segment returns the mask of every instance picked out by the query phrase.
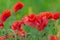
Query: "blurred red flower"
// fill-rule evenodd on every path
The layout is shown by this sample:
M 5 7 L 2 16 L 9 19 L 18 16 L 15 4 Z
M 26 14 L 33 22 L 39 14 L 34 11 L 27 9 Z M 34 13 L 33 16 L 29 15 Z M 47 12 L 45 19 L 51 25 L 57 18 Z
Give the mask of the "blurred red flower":
M 34 27 L 36 26 L 36 21 L 35 23 L 36 19 L 36 15 L 35 14 L 31 14 L 27 16 L 26 16 L 22 19 L 25 25 L 31 26 Z
M 13 22 L 12 26 L 11 26 L 14 31 L 16 31 L 16 30 L 20 31 L 22 27 L 22 21 L 17 21 Z
M 24 7 L 24 4 L 20 2 L 17 2 L 13 7 L 13 11 L 16 12 Z
M 3 40 L 2 36 L 1 38 L 0 36 L 0 40 Z
M 59 40 L 58 37 L 59 36 L 49 36 L 49 39 L 52 40 Z
M 0 22 L 0 28 L 1 30 L 4 26 L 3 22 Z
M 42 12 L 37 15 L 40 17 L 45 17 L 49 19 L 52 18 L 52 13 L 50 12 Z
M 1 17 L 1 21 L 4 22 L 5 22 L 7 18 L 11 16 L 11 14 L 10 10 L 6 10 L 2 12 Z
M 42 18 L 37 18 L 39 19 L 38 22 L 39 26 L 38 24 L 36 28 L 40 31 L 44 30 L 44 29 L 48 24 L 48 19 L 45 17 L 40 17 Z
M 45 30 L 44 29 L 48 24 L 48 19 L 44 16 L 45 17 L 40 17 L 34 14 L 30 14 L 30 15 L 24 17 L 23 20 L 24 24 L 30 26 L 34 27 L 41 31 L 41 30 Z
M 56 20 L 59 19 L 60 15 L 60 13 L 58 12 L 57 12 L 52 15 L 52 19 Z
M 20 36 L 24 36 L 26 33 L 22 28 L 20 31 Z

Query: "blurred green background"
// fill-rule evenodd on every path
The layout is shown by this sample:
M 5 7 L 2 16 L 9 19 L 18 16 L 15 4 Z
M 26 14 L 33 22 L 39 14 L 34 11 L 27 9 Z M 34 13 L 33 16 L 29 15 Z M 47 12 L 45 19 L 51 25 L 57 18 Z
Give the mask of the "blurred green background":
M 5 25 L 4 29 L 0 31 L 0 35 L 3 35 L 3 31 L 6 30 L 8 30 L 9 34 L 12 30 L 10 28 L 11 24 L 16 20 L 21 20 L 23 16 L 27 15 L 31 13 L 33 13 L 37 14 L 41 12 L 59 12 L 60 10 L 60 0 L 0 0 L 0 15 L 4 10 L 8 9 L 11 10 L 12 14 L 13 15 L 9 18 L 8 18 L 4 24 Z M 27 40 L 46 40 L 47 35 L 52 35 L 52 34 L 56 35 L 57 34 L 57 30 L 53 30 L 56 28 L 55 27 L 54 28 L 52 24 L 53 24 L 57 21 L 54 21 L 50 20 L 50 22 L 47 27 L 46 27 L 44 31 L 40 32 L 37 30 L 28 26 L 23 26 L 23 29 L 25 29 L 27 33 L 30 33 L 30 38 L 25 39 Z M 24 3 L 24 8 L 23 8 L 20 10 L 15 14 L 12 9 L 13 5 L 17 3 L 18 1 L 22 1 L 20 2 Z M 60 25 L 60 23 L 57 22 L 56 24 L 58 25 L 59 23 Z M 16 38 L 15 40 L 17 40 Z M 58 19 L 58 21 L 59 21 L 59 20 Z M 51 27 L 48 27 L 49 26 Z M 51 30 L 50 31 L 50 29 L 51 29 Z M 40 35 L 39 36 L 39 34 L 40 34 Z M 39 38 L 40 39 L 38 39 L 38 38 Z M 11 39 L 10 38 L 10 40 L 11 40 Z

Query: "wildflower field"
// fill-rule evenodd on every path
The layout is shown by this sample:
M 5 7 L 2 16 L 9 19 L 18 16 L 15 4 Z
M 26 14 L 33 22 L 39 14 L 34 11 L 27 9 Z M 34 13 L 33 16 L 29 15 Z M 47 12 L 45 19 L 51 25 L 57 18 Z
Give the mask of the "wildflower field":
M 60 0 L 0 0 L 0 40 L 60 40 Z

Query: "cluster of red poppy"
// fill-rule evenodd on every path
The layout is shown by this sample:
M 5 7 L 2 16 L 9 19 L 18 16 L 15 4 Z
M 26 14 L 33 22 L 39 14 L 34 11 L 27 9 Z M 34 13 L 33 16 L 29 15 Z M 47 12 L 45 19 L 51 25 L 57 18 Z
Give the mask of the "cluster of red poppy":
M 2 14 L 0 15 L 0 29 L 4 28 L 4 22 L 11 16 L 11 11 L 10 10 L 6 10 L 2 12 Z M 16 21 L 15 23 L 12 24 L 12 28 L 15 31 L 16 29 L 21 31 L 19 31 L 20 35 L 22 35 L 25 34 L 25 31 L 23 29 L 21 29 L 21 24 L 22 24 L 22 21 Z M 13 6 L 13 10 L 16 13 L 19 10 L 23 8 L 24 4 L 20 2 L 18 2 Z M 3 37 L 0 37 L 0 40 L 5 40 L 5 39 L 3 39 Z M 20 27 L 18 28 L 18 27 Z M 16 27 L 17 27 L 17 28 Z
M 37 29 L 37 30 L 41 31 L 45 29 L 45 28 L 48 24 L 48 19 L 52 19 L 55 20 L 59 19 L 60 15 L 60 13 L 58 12 L 54 13 L 50 12 L 42 12 L 37 15 L 33 14 L 29 14 L 29 15 L 23 17 L 22 20 L 16 21 L 13 23 L 11 27 L 12 27 L 12 28 L 15 32 L 18 31 L 19 31 L 19 32 L 21 36 L 25 34 L 27 33 L 23 30 L 22 26 L 23 24 L 26 25 L 30 26 Z M 3 28 L 4 27 L 4 23 L 7 19 L 8 18 L 12 15 L 11 14 L 10 10 L 5 10 L 5 12 L 4 10 L 0 16 L 0 28 Z M 18 2 L 13 6 L 13 10 L 16 14 L 16 12 L 24 7 L 24 4 L 20 2 Z M 58 40 L 58 38 L 56 39 L 52 39 L 56 37 L 50 37 L 50 40 Z
M 44 12 L 40 13 L 38 15 L 32 14 L 29 15 L 24 17 L 25 18 L 22 18 L 23 23 L 26 25 L 28 25 L 38 29 L 40 31 L 44 30 L 44 29 L 48 24 L 48 19 L 52 19 L 57 20 L 59 17 L 60 13 L 56 13 L 52 14 L 51 12 Z

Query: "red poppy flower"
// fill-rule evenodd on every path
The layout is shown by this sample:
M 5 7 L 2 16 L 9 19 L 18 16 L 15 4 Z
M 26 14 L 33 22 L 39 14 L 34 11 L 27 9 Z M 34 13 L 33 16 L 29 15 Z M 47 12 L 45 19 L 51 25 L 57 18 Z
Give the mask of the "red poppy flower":
M 52 18 L 52 13 L 50 12 L 42 12 L 37 16 L 41 17 L 45 17 L 49 19 Z
M 39 25 L 37 25 L 37 29 L 40 31 L 44 30 L 44 29 L 48 24 L 48 19 L 46 17 L 42 17 L 41 19 L 40 17 L 39 23 L 38 21 Z
M 13 7 L 13 11 L 16 12 L 24 7 L 24 4 L 20 2 L 17 2 Z
M 2 36 L 1 38 L 0 36 L 0 40 L 3 40 Z
M 36 15 L 35 14 L 32 14 L 28 15 L 28 20 L 32 22 L 35 21 L 36 17 Z
M 26 33 L 22 28 L 20 31 L 20 36 L 24 36 Z
M 42 30 L 46 27 L 48 23 L 48 19 L 44 16 L 45 17 L 40 17 L 33 14 L 31 14 L 29 15 L 24 17 L 23 20 L 24 24 L 30 26 L 34 27 L 41 31 Z
M 11 14 L 10 10 L 6 10 L 2 12 L 1 16 L 1 20 L 2 22 L 6 21 L 7 18 L 11 16 Z
M 16 21 L 12 24 L 12 28 L 14 31 L 18 30 L 19 31 L 21 29 L 22 25 L 22 21 Z
M 52 40 L 59 40 L 58 37 L 59 36 L 49 36 L 49 39 Z
M 36 22 L 36 15 L 32 14 L 31 14 L 27 16 L 26 16 L 22 19 L 25 25 L 31 26 L 34 27 L 36 26 L 35 20 Z
M 60 13 L 58 12 L 57 12 L 52 15 L 52 19 L 56 20 L 59 19 Z

